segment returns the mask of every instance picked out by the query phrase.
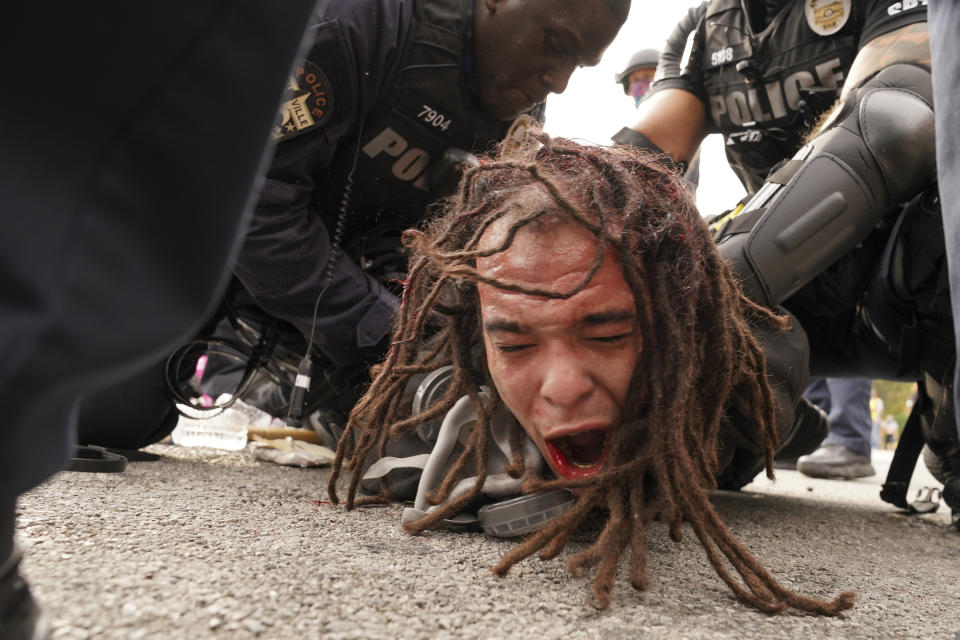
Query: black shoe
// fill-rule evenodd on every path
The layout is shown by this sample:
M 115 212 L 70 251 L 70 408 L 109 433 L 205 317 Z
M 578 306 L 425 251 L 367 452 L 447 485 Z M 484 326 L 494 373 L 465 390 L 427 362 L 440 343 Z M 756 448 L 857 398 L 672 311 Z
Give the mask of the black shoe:
M 872 476 L 876 474 L 869 457 L 858 454 L 839 444 L 825 444 L 809 455 L 801 456 L 797 461 L 797 470 L 809 477 L 833 479 L 852 479 Z
M 27 584 L 19 574 L 18 568 L 20 557 L 15 551 L 0 567 L 0 635 L 6 640 L 49 640 L 49 626 L 45 617 L 31 594 Z
M 68 461 L 65 471 L 103 473 L 118 473 L 125 470 L 127 463 L 127 458 L 122 455 L 113 452 L 103 447 L 94 445 L 76 445 L 73 456 Z

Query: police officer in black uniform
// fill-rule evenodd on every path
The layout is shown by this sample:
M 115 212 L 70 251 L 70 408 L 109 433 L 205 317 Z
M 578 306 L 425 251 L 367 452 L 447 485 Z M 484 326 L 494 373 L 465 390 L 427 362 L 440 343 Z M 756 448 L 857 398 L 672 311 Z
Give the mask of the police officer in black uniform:
M 308 352 L 295 379 L 304 387 L 313 371 L 309 389 L 295 392 L 283 415 L 295 419 L 333 402 L 341 413 L 349 408 L 368 366 L 384 355 L 394 313 L 398 307 L 403 265 L 398 233 L 422 220 L 428 204 L 454 188 L 459 164 L 470 161 L 473 152 L 484 150 L 542 116 L 542 104 L 549 93 L 562 93 L 575 67 L 596 64 L 626 18 L 630 0 L 328 0 L 320 3 L 309 31 L 313 44 L 293 74 L 274 134 L 279 144 L 234 270 L 237 281 L 231 306 L 255 317 L 241 318 L 243 326 L 258 329 L 279 324 L 280 341 L 299 357 Z M 130 411 L 112 419 L 108 404 L 94 399 L 85 408 L 80 427 L 129 434 Z M 116 388 L 112 394 L 140 398 L 138 405 L 156 414 L 157 375 L 150 373 L 135 395 L 130 388 Z M 160 404 L 166 429 L 145 428 L 149 441 L 172 428 L 176 418 L 168 402 Z M 178 358 L 180 368 L 189 375 L 191 358 Z M 156 415 L 139 417 L 140 424 L 156 423 Z
M 711 0 L 688 12 L 662 54 L 657 82 L 642 105 L 637 124 L 616 134 L 617 141 L 663 150 L 678 164 L 688 160 L 707 132 L 724 134 L 728 161 L 753 198 L 717 222 L 720 248 L 741 276 L 745 290 L 756 301 L 793 312 L 810 342 L 809 370 L 815 375 L 919 380 L 922 393 L 916 417 L 946 485 L 958 481 L 960 461 L 952 399 L 954 357 L 942 233 L 935 189 L 933 118 L 925 3 L 882 0 L 855 2 L 848 0 Z M 789 362 L 777 355 L 775 338 L 767 355 L 773 371 L 806 368 L 806 361 Z M 724 480 L 733 487 L 749 481 L 749 463 L 738 472 L 736 452 Z M 781 442 L 789 442 L 802 421 L 783 420 Z M 744 437 L 740 448 L 750 449 Z

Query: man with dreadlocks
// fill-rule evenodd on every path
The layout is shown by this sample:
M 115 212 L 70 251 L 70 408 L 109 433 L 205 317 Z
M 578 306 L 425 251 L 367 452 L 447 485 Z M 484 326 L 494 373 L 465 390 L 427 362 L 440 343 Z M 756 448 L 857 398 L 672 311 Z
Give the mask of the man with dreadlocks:
M 597 507 L 608 511 L 607 523 L 594 545 L 567 561 L 570 572 L 597 567 L 593 589 L 598 607 L 607 608 L 619 559 L 628 550 L 631 586 L 641 591 L 647 587 L 646 530 L 655 519 L 666 522 L 677 540 L 686 521 L 700 540 L 713 567 L 740 600 L 768 613 L 793 608 L 833 615 L 853 605 L 850 592 L 829 603 L 801 596 L 782 587 L 730 533 L 706 498 L 726 454 L 720 444 L 730 430 L 727 408 L 734 405 L 753 425 L 752 437 L 770 469 L 779 434 L 773 381 L 769 380 L 756 328 L 788 333 L 788 320 L 745 298 L 678 176 L 652 156 L 633 149 L 587 147 L 541 135 L 470 170 L 440 216 L 424 232 L 408 231 L 405 241 L 413 253 L 393 346 L 367 394 L 355 408 L 340 444 L 329 489 L 335 503 L 337 478 L 344 464 L 352 473 L 346 506 L 404 498 L 405 485 L 383 469 L 398 470 L 395 455 L 444 420 L 428 461 L 409 459 L 407 466 L 424 466 L 415 506 L 405 514 L 405 530 L 416 534 L 448 520 L 464 522 L 461 514 L 493 496 L 572 490 L 570 505 L 502 559 L 494 569 L 498 575 L 537 550 L 543 559 L 556 558 L 580 523 Z M 415 409 L 409 391 L 424 374 L 446 367 L 451 370 L 445 389 Z M 451 449 L 443 432 L 452 424 L 458 445 Z M 357 499 L 361 480 L 378 495 Z M 743 578 L 736 581 L 723 559 Z M 804 380 L 791 386 L 798 395 Z

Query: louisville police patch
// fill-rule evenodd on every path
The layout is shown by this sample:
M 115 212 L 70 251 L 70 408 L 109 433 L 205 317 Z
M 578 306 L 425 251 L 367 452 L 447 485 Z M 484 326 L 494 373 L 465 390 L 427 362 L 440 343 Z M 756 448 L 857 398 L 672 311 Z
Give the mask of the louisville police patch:
M 805 13 L 808 25 L 815 33 L 821 36 L 830 36 L 840 31 L 849 19 L 851 11 L 851 0 L 805 0 Z
M 305 59 L 298 66 L 290 81 L 281 105 L 277 124 L 274 129 L 273 138 L 278 139 L 286 139 L 322 125 L 332 117 L 335 104 L 330 82 L 320 68 L 314 63 Z
M 534 118 L 530 115 L 525 113 L 517 117 L 511 125 L 503 140 L 503 154 L 508 155 L 514 153 L 521 147 L 525 140 L 526 135 L 530 128 L 535 122 Z

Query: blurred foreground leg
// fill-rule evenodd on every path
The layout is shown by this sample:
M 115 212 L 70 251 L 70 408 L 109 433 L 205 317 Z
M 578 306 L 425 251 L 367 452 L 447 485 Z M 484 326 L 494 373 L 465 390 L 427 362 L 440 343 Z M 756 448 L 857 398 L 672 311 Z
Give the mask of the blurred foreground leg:
M 81 3 L 10 3 L 0 10 L 0 22 L 8 26 L 0 43 L 0 130 L 0 201 L 4 219 L 0 242 L 0 503 L 7 520 L 17 496 L 60 469 L 74 443 L 73 412 L 79 397 L 143 368 L 193 331 L 214 305 L 226 281 L 226 266 L 236 252 L 268 143 L 277 107 L 315 0 L 291 0 L 280 8 L 253 0 L 178 0 L 149 4 L 109 0 L 92 6 Z M 8 533 L 3 531 L 1 566 L 13 555 Z

